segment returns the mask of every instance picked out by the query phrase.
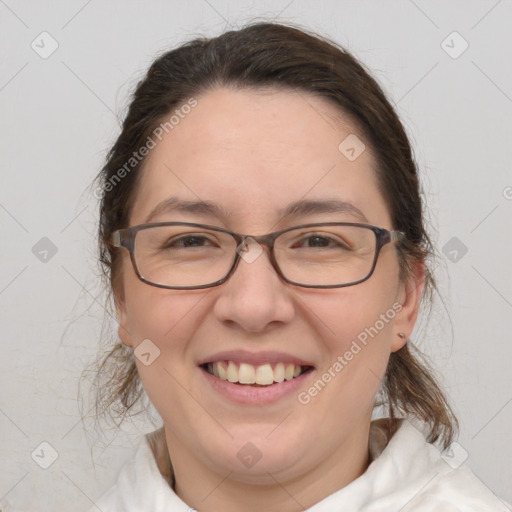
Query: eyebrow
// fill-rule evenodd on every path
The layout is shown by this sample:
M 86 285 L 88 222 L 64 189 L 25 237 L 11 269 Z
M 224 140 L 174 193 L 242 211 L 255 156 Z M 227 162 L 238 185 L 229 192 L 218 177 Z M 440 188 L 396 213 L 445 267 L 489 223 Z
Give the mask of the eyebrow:
M 155 217 L 164 213 L 169 213 L 175 211 L 220 218 L 220 219 L 229 217 L 230 213 L 221 206 L 209 201 L 198 200 L 200 201 L 181 200 L 175 197 L 171 197 L 164 200 L 157 205 L 146 218 L 145 223 L 149 222 Z
M 311 215 L 339 213 L 337 214 L 347 214 L 365 223 L 369 222 L 361 210 L 351 203 L 345 201 L 334 199 L 326 200 L 299 200 L 291 203 L 278 211 L 278 215 L 282 222 L 295 218 Z M 143 222 L 148 223 L 155 217 L 164 213 L 169 213 L 175 211 L 218 218 L 222 220 L 232 216 L 232 213 L 221 206 L 213 202 L 200 200 L 196 201 L 185 200 L 181 200 L 175 197 L 171 197 L 159 203 L 151 212 Z
M 300 200 L 287 205 L 284 209 L 280 210 L 279 214 L 284 220 L 286 219 L 310 215 L 334 213 L 343 214 L 347 214 L 367 224 L 368 220 L 361 210 L 351 203 L 345 201 L 334 199 L 329 200 Z

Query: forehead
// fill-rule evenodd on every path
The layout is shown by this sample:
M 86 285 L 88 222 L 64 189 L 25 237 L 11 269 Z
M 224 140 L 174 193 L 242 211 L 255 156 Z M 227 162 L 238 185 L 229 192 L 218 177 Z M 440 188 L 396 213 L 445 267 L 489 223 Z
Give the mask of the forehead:
M 378 189 L 374 167 L 375 163 L 368 145 L 356 159 L 350 159 L 338 148 L 343 141 L 362 141 L 362 136 L 338 109 L 325 100 L 303 92 L 268 90 L 237 90 L 220 88 L 196 97 L 197 105 L 166 133 L 146 158 L 131 218 L 131 224 L 143 222 L 156 205 L 170 197 L 176 197 L 188 201 L 203 201 L 216 203 L 228 214 L 233 214 L 231 228 L 265 229 L 269 224 L 277 221 L 277 215 L 285 206 L 301 199 L 316 200 L 339 200 L 356 205 L 372 222 L 382 225 L 390 220 L 383 199 Z M 356 146 L 355 150 L 360 151 L 363 146 Z

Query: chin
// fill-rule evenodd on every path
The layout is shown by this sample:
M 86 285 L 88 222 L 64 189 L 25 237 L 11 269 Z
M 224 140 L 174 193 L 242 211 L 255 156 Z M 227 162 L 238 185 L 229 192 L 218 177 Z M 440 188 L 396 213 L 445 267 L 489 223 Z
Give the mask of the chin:
M 291 478 L 297 474 L 300 465 L 304 463 L 304 457 L 312 451 L 303 440 L 312 438 L 302 431 L 302 436 L 296 436 L 283 428 L 281 432 L 277 433 L 276 424 L 271 425 L 266 424 L 255 428 L 254 424 L 246 428 L 241 426 L 229 430 L 233 437 L 221 434 L 223 438 L 217 440 L 209 438 L 208 446 L 204 446 L 204 452 L 208 454 L 210 461 L 209 465 L 212 470 L 224 474 L 232 473 L 230 478 L 243 482 L 254 484 L 275 484 L 275 480 L 269 474 L 276 476 L 281 475 Z

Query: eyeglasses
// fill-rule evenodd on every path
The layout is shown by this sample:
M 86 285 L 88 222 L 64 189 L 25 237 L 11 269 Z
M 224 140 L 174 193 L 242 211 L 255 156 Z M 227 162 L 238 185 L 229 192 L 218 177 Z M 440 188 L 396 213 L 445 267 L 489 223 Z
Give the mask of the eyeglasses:
M 134 270 L 140 280 L 152 286 L 171 289 L 198 289 L 212 287 L 222 284 L 233 274 L 242 257 L 249 264 L 263 252 L 262 246 L 268 248 L 270 261 L 277 274 L 285 281 L 297 286 L 309 288 L 334 288 L 355 285 L 368 279 L 373 273 L 380 250 L 386 244 L 404 239 L 406 234 L 365 224 L 349 223 L 317 223 L 291 227 L 265 235 L 254 237 L 237 233 L 218 227 L 194 223 L 176 222 L 164 222 L 140 225 L 115 231 L 111 239 L 114 247 L 124 247 L 129 251 Z

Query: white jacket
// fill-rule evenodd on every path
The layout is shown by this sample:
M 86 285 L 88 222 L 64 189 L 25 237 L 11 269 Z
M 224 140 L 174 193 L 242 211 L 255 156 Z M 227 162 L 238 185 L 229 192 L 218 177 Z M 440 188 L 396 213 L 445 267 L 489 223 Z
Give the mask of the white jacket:
M 309 508 L 307 512 L 456 512 L 504 512 L 512 510 L 508 505 L 499 499 L 462 463 L 461 448 L 455 449 L 455 454 L 442 455 L 437 448 L 425 441 L 423 434 L 405 419 L 389 442 L 373 421 L 370 433 L 370 453 L 372 461 L 364 474 L 343 488 L 335 492 Z M 182 512 L 190 512 L 194 510 L 177 496 L 159 470 L 147 436 L 145 436 L 133 458 L 122 468 L 116 484 L 96 502 L 96 506 L 91 508 L 90 512 Z

